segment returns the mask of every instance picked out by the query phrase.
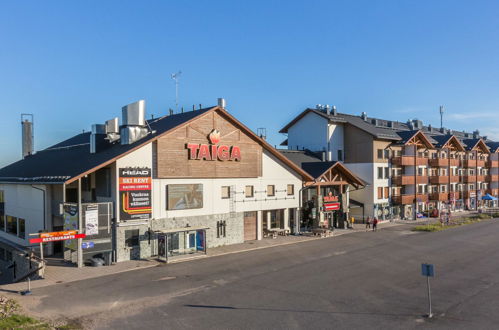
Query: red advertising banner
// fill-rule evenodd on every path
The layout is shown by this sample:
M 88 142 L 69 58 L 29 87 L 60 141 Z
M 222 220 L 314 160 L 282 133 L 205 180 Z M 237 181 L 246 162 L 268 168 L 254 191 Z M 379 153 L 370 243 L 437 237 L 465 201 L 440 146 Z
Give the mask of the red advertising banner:
M 327 211 L 339 210 L 340 208 L 340 203 L 325 203 L 324 206 L 324 210 Z
M 73 239 L 84 238 L 87 236 L 84 234 L 78 234 L 74 231 L 68 231 L 66 232 L 60 232 L 42 233 L 39 238 L 34 238 L 29 240 L 30 244 L 39 243 L 43 243 L 57 241 L 68 240 Z

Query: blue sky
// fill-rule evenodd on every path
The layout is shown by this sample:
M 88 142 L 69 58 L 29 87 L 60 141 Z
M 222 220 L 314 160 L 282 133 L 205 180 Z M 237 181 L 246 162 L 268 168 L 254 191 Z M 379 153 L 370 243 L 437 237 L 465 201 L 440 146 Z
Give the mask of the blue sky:
M 427 124 L 439 125 L 438 106 L 445 105 L 444 126 L 462 130 L 480 129 L 481 133 L 499 139 L 499 19 L 499 1 L 374 1 L 78 1 L 0 1 L 0 153 L 0 167 L 20 158 L 20 113 L 33 113 L 35 117 L 35 149 L 39 150 L 112 117 L 121 116 L 121 106 L 140 99 L 146 99 L 148 114 L 163 115 L 175 104 L 175 88 L 169 74 L 182 69 L 180 84 L 180 104 L 190 109 L 193 104 L 215 105 L 218 97 L 226 97 L 229 110 L 250 128 L 266 127 L 270 143 L 278 144 L 286 138 L 276 132 L 304 108 L 318 103 L 336 105 L 340 112 L 356 114 L 366 111 L 369 115 L 404 121 L 410 118 L 420 118 Z

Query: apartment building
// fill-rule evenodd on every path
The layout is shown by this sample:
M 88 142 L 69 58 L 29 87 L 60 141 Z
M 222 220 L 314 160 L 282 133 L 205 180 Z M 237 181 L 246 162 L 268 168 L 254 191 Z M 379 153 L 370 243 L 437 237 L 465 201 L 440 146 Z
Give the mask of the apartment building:
M 475 209 L 497 202 L 483 200 L 484 195 L 493 200 L 498 196 L 499 186 L 499 160 L 498 155 L 499 143 L 490 140 L 485 136 L 480 136 L 479 131 L 470 133 L 423 125 L 422 121 L 414 119 L 404 123 L 395 121 L 368 117 L 365 112 L 358 116 L 336 112 L 336 108 L 318 105 L 315 109 L 306 109 L 279 131 L 289 137 L 282 144 L 293 150 L 308 150 L 322 153 L 324 161 L 339 161 L 368 184 L 365 188 L 350 192 L 350 200 L 363 206 L 353 214 L 358 217 L 376 216 L 381 219 L 403 218 L 410 219 L 423 214 L 439 214 L 435 211 Z

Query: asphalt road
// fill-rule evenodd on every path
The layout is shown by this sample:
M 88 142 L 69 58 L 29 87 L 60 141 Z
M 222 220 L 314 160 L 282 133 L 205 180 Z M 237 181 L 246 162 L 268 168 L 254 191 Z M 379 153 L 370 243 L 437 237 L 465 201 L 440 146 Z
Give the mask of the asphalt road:
M 435 233 L 414 233 L 405 225 L 384 229 L 377 232 L 363 232 L 308 242 L 163 266 L 38 289 L 29 297 L 23 297 L 22 301 L 32 312 L 43 316 L 72 318 L 89 328 L 137 329 L 152 328 L 179 329 L 291 329 L 295 328 L 380 329 L 442 328 L 451 329 L 498 329 L 499 322 L 499 220 L 492 220 Z M 433 309 L 435 315 L 433 319 L 424 318 L 427 311 L 426 279 L 420 275 L 422 262 L 435 263 L 436 277 L 432 279 Z

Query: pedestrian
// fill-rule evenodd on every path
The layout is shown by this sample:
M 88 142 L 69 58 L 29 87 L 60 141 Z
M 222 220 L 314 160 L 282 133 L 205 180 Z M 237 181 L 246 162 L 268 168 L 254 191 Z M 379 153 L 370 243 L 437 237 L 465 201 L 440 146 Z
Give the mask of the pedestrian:
M 374 217 L 373 222 L 373 231 L 377 231 L 377 227 L 378 221 L 377 217 Z
M 370 227 L 371 219 L 369 215 L 366 220 L 366 232 L 369 228 L 370 230 Z
M 351 220 L 351 229 L 353 229 L 354 221 L 355 223 L 355 219 L 352 215 Z

